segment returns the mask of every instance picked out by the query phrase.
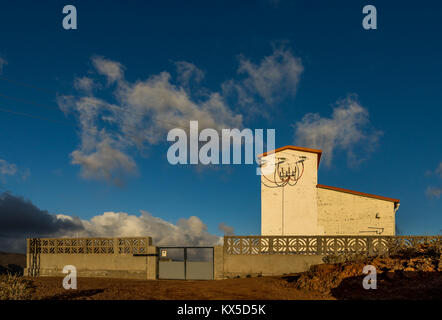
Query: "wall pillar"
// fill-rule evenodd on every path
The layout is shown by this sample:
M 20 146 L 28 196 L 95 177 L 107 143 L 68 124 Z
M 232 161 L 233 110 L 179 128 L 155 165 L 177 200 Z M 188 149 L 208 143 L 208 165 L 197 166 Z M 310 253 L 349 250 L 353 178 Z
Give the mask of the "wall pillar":
M 119 238 L 113 238 L 113 251 L 114 255 L 120 254 L 119 253 Z
M 147 279 L 150 280 L 154 280 L 158 279 L 158 254 L 159 250 L 158 247 L 153 246 L 149 246 L 148 248 L 147 246 L 147 255 L 148 253 L 147 260 Z
M 216 246 L 214 246 L 214 279 L 217 280 L 224 279 L 224 246 L 220 245 Z

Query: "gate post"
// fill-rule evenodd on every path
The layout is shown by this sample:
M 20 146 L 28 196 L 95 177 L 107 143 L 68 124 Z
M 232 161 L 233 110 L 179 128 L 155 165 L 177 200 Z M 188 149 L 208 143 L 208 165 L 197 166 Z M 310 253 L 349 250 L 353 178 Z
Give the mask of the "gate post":
M 158 278 L 158 259 L 159 261 L 158 254 L 159 250 L 158 247 L 154 246 L 148 246 L 147 249 L 147 279 L 150 280 L 157 280 Z
M 224 246 L 220 245 L 216 246 L 214 246 L 213 256 L 214 266 L 213 264 L 214 276 L 214 280 L 224 279 Z
M 186 281 L 187 279 L 187 247 L 184 247 L 183 251 L 184 249 L 184 277 Z

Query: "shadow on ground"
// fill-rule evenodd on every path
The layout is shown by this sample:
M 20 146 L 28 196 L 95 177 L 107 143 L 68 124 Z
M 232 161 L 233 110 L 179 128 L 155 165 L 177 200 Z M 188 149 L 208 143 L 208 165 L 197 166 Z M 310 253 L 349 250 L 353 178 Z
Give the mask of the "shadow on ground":
M 65 293 L 59 294 L 53 296 L 47 297 L 42 300 L 62 300 L 81 299 L 86 299 L 90 298 L 95 295 L 101 293 L 105 291 L 105 289 L 91 289 L 89 290 L 70 290 Z
M 423 272 L 397 271 L 395 272 L 385 272 L 377 275 L 377 289 L 371 289 L 367 290 L 363 288 L 362 282 L 365 276 L 359 276 L 344 278 L 336 288 L 331 289 L 330 293 L 334 298 L 345 300 L 438 300 L 442 299 L 442 272 Z

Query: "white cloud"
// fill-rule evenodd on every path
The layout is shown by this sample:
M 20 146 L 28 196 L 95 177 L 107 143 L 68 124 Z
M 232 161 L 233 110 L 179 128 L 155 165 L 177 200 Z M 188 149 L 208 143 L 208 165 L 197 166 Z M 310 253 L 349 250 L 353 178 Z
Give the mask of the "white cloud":
M 78 77 L 74 79 L 74 88 L 78 90 L 82 90 L 91 93 L 95 86 L 94 80 L 88 77 Z
M 440 197 L 442 194 L 442 188 L 436 187 L 428 187 L 426 191 L 426 193 L 427 197 L 431 199 L 432 198 L 440 198 Z
M 185 61 L 179 61 L 174 63 L 177 69 L 177 79 L 184 87 L 188 87 L 189 85 L 192 81 L 196 83 L 197 84 L 201 82 L 205 75 L 204 72 L 193 64 Z
M 105 180 L 119 186 L 124 185 L 124 179 L 127 174 L 133 174 L 137 172 L 137 167 L 132 157 L 125 153 L 130 144 L 118 130 L 112 130 L 112 125 L 119 120 L 116 110 L 122 109 L 117 106 L 111 105 L 99 99 L 92 97 L 81 97 L 77 98 L 70 96 L 62 96 L 57 99 L 59 107 L 66 114 L 73 113 L 77 116 L 81 130 L 80 131 L 81 144 L 78 149 L 71 152 L 71 163 L 77 165 L 81 165 L 81 176 L 87 179 Z M 107 128 L 103 123 L 111 124 L 111 128 Z
M 341 150 L 346 152 L 351 166 L 363 160 L 364 156 L 360 156 L 356 161 L 356 150 L 361 147 L 365 154 L 370 152 L 377 143 L 382 132 L 371 129 L 369 118 L 369 112 L 356 101 L 354 97 L 349 97 L 338 102 L 330 118 L 322 117 L 316 113 L 309 113 L 304 116 L 303 119 L 295 124 L 295 139 L 297 145 L 314 148 L 319 148 L 323 150 L 323 157 L 324 161 L 327 165 L 331 164 L 333 157 L 337 150 Z
M 7 162 L 6 160 L 0 159 L 0 175 L 9 175 L 11 176 L 16 174 L 17 172 L 17 166 L 14 164 Z
M 439 176 L 442 180 L 442 163 L 441 161 L 439 165 L 435 171 L 436 174 L 439 175 Z
M 0 57 L 0 74 L 2 74 L 3 68 L 4 66 L 8 64 L 6 60 L 5 59 Z
M 0 159 L 0 182 L 5 183 L 6 181 L 6 177 L 9 176 L 17 176 L 21 178 L 22 180 L 26 180 L 30 175 L 31 173 L 29 169 L 27 168 L 21 168 L 19 169 L 17 165 L 2 159 Z
M 164 141 L 169 130 L 177 127 L 188 128 L 190 120 L 198 120 L 200 129 L 209 128 L 221 129 L 226 128 L 242 128 L 242 115 L 233 113 L 221 95 L 217 92 L 208 92 L 202 100 L 193 99 L 187 88 L 173 83 L 171 75 L 167 72 L 163 72 L 150 76 L 145 80 L 132 83 L 126 80 L 123 72 L 124 66 L 117 62 L 95 57 L 93 63 L 97 72 L 106 76 L 108 83 L 115 82 L 116 86 L 112 91 L 116 104 L 109 103 L 92 95 L 90 91 L 84 96 L 59 96 L 57 100 L 59 107 L 66 115 L 74 114 L 77 118 L 81 128 L 80 132 L 81 142 L 79 148 L 71 153 L 72 163 L 82 167 L 82 177 L 109 181 L 121 185 L 126 173 L 135 173 L 136 165 L 129 153 L 136 150 L 144 154 L 145 149 L 149 146 Z M 177 64 L 181 70 L 180 76 L 182 81 L 188 81 L 201 75 L 196 67 L 188 63 L 181 62 Z
M 288 96 L 294 96 L 297 90 L 301 75 L 304 69 L 301 59 L 294 57 L 290 51 L 282 47 L 275 47 L 273 51 L 272 55 L 264 57 L 257 65 L 243 56 L 240 56 L 240 64 L 238 69 L 238 73 L 246 77 L 239 81 L 230 80 L 224 83 L 223 88 L 227 94 L 237 94 L 238 102 L 242 105 L 258 104 L 256 97 L 262 98 L 267 105 L 273 105 L 281 101 Z
M 230 226 L 229 226 L 222 222 L 223 223 L 220 223 L 218 227 L 224 234 L 224 235 L 229 236 L 234 235 L 234 228 Z
M 124 75 L 124 67 L 118 62 L 103 58 L 104 57 L 93 57 L 92 62 L 94 66 L 98 73 L 107 77 L 108 83 L 112 83 L 114 82 L 122 79 Z
M 76 164 L 81 165 L 83 177 L 109 181 L 117 185 L 122 185 L 124 182 L 123 176 L 127 173 L 136 173 L 136 165 L 132 158 L 111 146 L 111 141 L 103 140 L 97 144 L 96 149 L 90 153 L 86 154 L 80 150 L 76 150 L 71 153 L 72 160 L 72 164 Z
M 428 198 L 432 199 L 433 198 L 440 198 L 440 197 L 442 194 L 442 188 L 440 187 L 428 187 L 426 190 L 426 194 Z M 438 166 L 434 171 L 434 174 L 440 178 L 442 179 L 442 162 L 440 162 Z M 433 175 L 433 171 L 431 171 L 427 172 L 428 177 L 429 176 Z
M 258 98 L 272 104 L 282 99 L 286 96 L 295 94 L 303 68 L 300 60 L 294 57 L 289 50 L 282 48 L 275 48 L 272 54 L 256 64 L 242 56 L 238 71 L 244 78 L 239 81 L 228 81 L 223 84 L 220 92 L 208 90 L 200 85 L 205 73 L 191 63 L 183 61 L 176 62 L 177 76 L 174 80 L 168 71 L 150 75 L 146 79 L 133 82 L 127 80 L 124 75 L 125 67 L 119 62 L 96 56 L 91 59 L 95 72 L 106 77 L 97 82 L 88 77 L 75 78 L 74 85 L 81 93 L 77 96 L 61 96 L 57 98 L 60 109 L 67 115 L 74 114 L 80 125 L 80 133 L 81 142 L 78 148 L 71 153 L 72 163 L 81 166 L 83 178 L 99 179 L 121 184 L 126 173 L 136 172 L 136 165 L 131 155 L 135 152 L 145 155 L 149 147 L 166 140 L 167 132 L 174 128 L 188 128 L 190 120 L 198 120 L 200 129 L 211 128 L 218 130 L 225 128 L 243 128 L 243 114 L 234 111 L 228 103 L 232 97 L 225 94 L 234 92 L 241 103 L 256 106 L 254 102 Z M 93 89 L 110 89 L 112 102 L 108 102 L 94 95 Z M 106 81 L 104 86 L 99 81 Z M 118 178 L 114 178 L 117 170 Z
M 178 127 L 187 128 L 190 120 L 199 120 L 199 129 L 208 128 L 213 128 L 217 129 L 226 128 L 238 128 L 242 127 L 242 116 L 231 111 L 220 94 L 215 92 L 209 94 L 205 100 L 201 101 L 194 101 L 184 89 L 173 84 L 171 80 L 171 75 L 167 72 L 163 72 L 159 74 L 151 76 L 147 80 L 121 86 L 118 92 L 118 98 L 121 104 L 126 106 L 127 111 L 122 118 L 122 131 L 130 134 L 131 137 L 136 137 L 143 142 L 156 143 L 163 138 L 170 129 Z M 141 141 L 132 141 L 138 144 Z

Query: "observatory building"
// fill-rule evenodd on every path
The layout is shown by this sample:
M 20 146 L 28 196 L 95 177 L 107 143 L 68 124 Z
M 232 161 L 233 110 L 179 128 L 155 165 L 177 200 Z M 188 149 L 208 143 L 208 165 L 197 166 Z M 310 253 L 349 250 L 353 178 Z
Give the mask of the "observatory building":
M 395 214 L 399 207 L 399 199 L 395 199 L 346 189 L 318 184 L 318 169 L 322 152 L 321 150 L 290 146 L 286 146 L 261 155 L 261 167 L 263 171 L 261 177 L 261 235 L 268 235 L 381 235 L 395 235 Z M 271 165 L 273 160 L 275 165 Z

